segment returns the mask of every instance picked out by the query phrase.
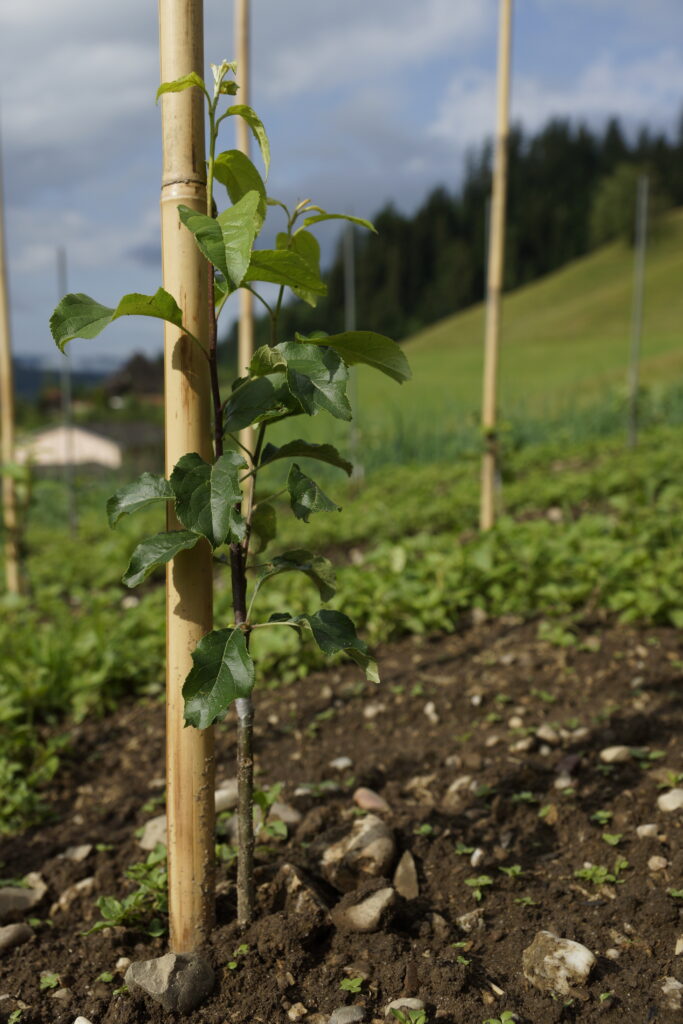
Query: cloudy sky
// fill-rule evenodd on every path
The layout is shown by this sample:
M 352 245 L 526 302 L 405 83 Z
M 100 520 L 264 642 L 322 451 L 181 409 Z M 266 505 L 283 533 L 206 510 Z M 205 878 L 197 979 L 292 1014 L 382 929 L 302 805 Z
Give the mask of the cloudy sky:
M 69 287 L 113 305 L 125 291 L 153 292 L 161 281 L 158 263 L 159 111 L 153 100 L 158 81 L 156 3 L 151 0 L 119 0 L 110 7 L 87 0 L 2 0 L 0 7 L 0 116 L 2 125 L 7 241 L 15 354 L 54 356 L 47 320 L 57 299 L 56 250 L 61 243 L 67 250 Z M 310 195 L 327 207 L 369 216 L 388 199 L 410 211 L 435 184 L 457 185 L 466 149 L 486 138 L 493 124 L 498 0 L 253 0 L 253 103 L 268 128 L 274 156 L 269 192 L 288 201 Z M 626 122 L 674 131 L 683 106 L 683 5 L 680 0 L 518 0 L 515 9 L 512 118 L 534 129 L 554 113 L 599 123 L 612 113 Z M 135 350 L 159 351 L 160 326 L 126 319 L 95 340 L 73 343 L 73 358 L 78 362 L 125 357 Z M 232 56 L 232 4 L 227 0 L 205 0 L 207 62 Z M 332 225 L 325 227 L 328 253 L 336 236 Z M 235 144 L 226 133 L 225 149 Z

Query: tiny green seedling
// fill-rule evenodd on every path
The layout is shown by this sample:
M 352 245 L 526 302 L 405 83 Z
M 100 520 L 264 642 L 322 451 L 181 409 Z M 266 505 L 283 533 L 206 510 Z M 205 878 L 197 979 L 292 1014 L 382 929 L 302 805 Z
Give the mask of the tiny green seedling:
M 249 944 L 240 944 L 233 952 L 233 958 L 240 958 L 246 956 L 249 952 Z M 226 969 L 233 971 L 237 969 L 239 965 L 238 959 L 233 959 L 226 964 Z
M 604 842 L 613 847 L 617 847 L 623 838 L 623 834 L 619 833 L 610 833 L 604 832 L 601 837 Z
M 434 828 L 431 824 L 427 823 L 422 823 L 414 828 L 413 834 L 417 836 L 428 837 L 434 835 Z
M 460 841 L 457 841 L 455 845 L 455 851 L 456 855 L 461 856 L 467 856 L 471 855 L 474 851 L 474 847 L 468 846 Z
M 601 992 L 598 998 L 600 1003 L 604 1003 L 614 998 L 615 994 L 614 991 Z
M 342 979 L 339 986 L 340 990 L 349 992 L 353 994 L 357 994 L 361 992 L 364 978 L 359 977 L 351 977 Z
M 619 877 L 622 871 L 626 870 L 631 865 L 624 857 L 618 856 L 615 860 L 614 865 L 611 872 L 606 866 L 600 865 L 591 865 L 585 868 L 580 869 L 574 872 L 574 877 L 591 882 L 596 886 L 600 886 L 608 883 L 623 884 L 624 880 Z
M 16 1009 L 8 1016 L 7 1024 L 18 1024 L 21 1022 L 23 1015 L 23 1011 L 20 1009 Z
M 525 790 L 512 794 L 511 801 L 514 803 L 520 803 L 533 804 L 538 803 L 538 798 L 530 791 Z
M 667 890 L 667 894 L 673 898 L 678 899 L 683 899 L 683 889 L 677 889 L 671 888 Z
M 409 1009 L 403 1010 L 392 1008 L 391 1012 L 395 1019 L 401 1024 L 429 1024 L 425 1009 L 414 1010 L 416 1009 Z
M 613 814 L 611 811 L 602 809 L 596 811 L 590 816 L 590 820 L 600 825 L 605 826 L 612 820 Z
M 96 979 L 97 982 L 110 983 L 114 981 L 114 975 L 108 971 L 103 971 Z
M 500 1017 L 494 1018 L 489 1018 L 482 1023 L 484 1024 L 514 1024 L 518 1019 L 516 1014 L 512 1011 L 506 1010 L 501 1013 Z
M 479 903 L 483 898 L 482 888 L 483 889 L 494 884 L 494 880 L 488 875 L 481 875 L 479 876 L 470 878 L 465 880 L 465 884 L 473 889 L 473 898 Z
M 506 875 L 511 878 L 516 878 L 521 876 L 523 872 L 521 865 L 516 864 L 508 867 L 500 866 L 499 870 Z
M 59 987 L 60 982 L 60 978 L 59 974 L 54 973 L 47 971 L 43 971 L 40 976 L 39 986 L 41 991 L 53 989 Z
M 536 906 L 540 904 L 529 896 L 524 896 L 522 897 L 518 897 L 514 899 L 515 904 L 517 904 L 526 907 Z

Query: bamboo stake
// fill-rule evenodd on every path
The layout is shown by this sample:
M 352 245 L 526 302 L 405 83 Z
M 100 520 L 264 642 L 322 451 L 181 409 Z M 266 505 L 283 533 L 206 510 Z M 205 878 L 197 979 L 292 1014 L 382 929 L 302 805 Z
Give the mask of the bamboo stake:
M 236 79 L 239 86 L 238 102 L 250 106 L 250 0 L 235 0 L 235 38 L 237 69 Z M 238 376 L 244 373 L 252 358 L 254 345 L 253 318 L 253 297 L 251 292 L 244 288 L 239 293 L 238 354 Z M 236 134 L 237 148 L 248 157 L 250 156 L 251 140 L 249 126 L 243 118 L 236 117 Z M 253 451 L 254 435 L 253 427 L 249 426 L 240 432 L 240 442 Z
M 631 347 L 629 371 L 628 426 L 628 446 L 634 448 L 637 442 L 639 371 L 643 315 L 644 279 L 647 231 L 649 178 L 644 174 L 639 177 L 637 194 L 634 269 L 634 285 L 631 332 Z
M 0 400 L 1 460 L 4 469 L 13 466 L 15 456 L 14 423 L 14 392 L 9 309 L 8 282 L 4 225 L 4 207 L 1 157 L 0 153 Z M 2 490 L 5 570 L 7 591 L 11 594 L 18 594 L 21 590 L 17 503 L 15 481 L 8 471 L 2 474 Z
M 501 304 L 504 269 L 505 224 L 509 125 L 510 62 L 512 0 L 500 0 L 497 101 L 497 119 L 493 174 L 488 263 L 482 418 L 485 448 L 482 460 L 480 518 L 480 530 L 487 530 L 493 526 L 495 519 L 495 487 L 497 463 L 496 411 Z
M 167 800 L 170 942 L 173 952 L 192 952 L 206 940 L 214 921 L 214 730 L 184 729 L 182 685 L 192 665 L 191 654 L 200 638 L 212 629 L 212 563 L 209 545 L 203 541 L 192 550 L 178 554 L 167 571 Z M 181 203 L 205 213 L 206 193 L 203 97 L 197 89 L 162 96 L 163 163 L 161 197 L 163 283 L 181 307 L 185 324 L 206 347 L 208 335 L 208 267 L 191 234 L 179 222 L 177 207 Z M 195 451 L 208 461 L 213 459 L 210 438 L 210 391 L 207 359 L 197 345 L 168 323 L 165 327 L 165 431 L 167 476 L 181 455 Z M 203 0 L 159 0 L 161 81 L 170 81 L 193 71 L 203 74 Z M 179 527 L 174 515 L 169 510 L 168 529 Z

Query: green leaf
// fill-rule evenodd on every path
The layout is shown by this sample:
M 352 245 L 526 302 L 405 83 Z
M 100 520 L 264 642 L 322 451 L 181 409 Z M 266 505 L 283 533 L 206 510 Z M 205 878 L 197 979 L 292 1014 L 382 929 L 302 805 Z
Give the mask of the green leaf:
M 262 551 L 267 547 L 268 543 L 276 538 L 277 534 L 277 516 L 275 507 L 267 503 L 259 503 L 255 508 L 252 517 L 251 530 L 251 534 L 257 538 L 259 546 L 254 548 L 254 552 L 258 553 Z
M 278 370 L 286 370 L 287 363 L 282 353 L 268 345 L 263 345 L 254 352 L 249 368 L 249 373 L 251 377 L 267 376 Z
M 293 457 L 306 457 L 332 465 L 345 471 L 347 475 L 351 475 L 353 468 L 352 464 L 341 456 L 336 448 L 330 444 L 321 444 L 311 443 L 301 439 L 297 439 L 289 442 L 280 447 L 275 446 L 269 443 L 264 447 L 260 461 L 260 467 L 278 460 Z
M 297 464 L 293 463 L 288 474 L 287 485 L 290 495 L 292 510 L 297 518 L 308 522 L 310 514 L 321 511 L 341 511 L 340 507 L 325 495 L 316 482 L 302 472 Z
M 396 342 L 385 336 L 369 331 L 353 331 L 325 337 L 305 336 L 297 334 L 297 340 L 317 345 L 325 345 L 333 349 L 340 355 L 347 365 L 362 363 L 379 370 L 400 383 L 409 380 L 412 375 L 408 362 L 403 352 Z
M 282 573 L 295 571 L 303 573 L 315 584 L 323 601 L 329 601 L 336 592 L 336 578 L 334 569 L 331 562 L 323 556 L 315 554 L 307 550 L 296 549 L 275 557 L 259 574 L 259 584 L 266 580 Z
M 251 107 L 241 104 L 230 106 L 223 116 L 240 116 L 248 125 L 251 130 L 253 135 L 259 146 L 264 163 L 267 179 L 270 163 L 270 148 L 268 138 L 263 124 Z
M 254 687 L 254 665 L 247 648 L 243 632 L 239 629 L 224 628 L 210 632 L 202 638 L 192 654 L 193 666 L 185 681 L 182 692 L 185 703 L 184 714 L 186 723 L 202 730 L 223 719 L 230 705 L 235 699 L 249 697 Z
M 258 211 L 260 199 L 258 192 L 250 191 L 232 207 L 218 215 L 215 219 L 183 205 L 178 206 L 180 219 L 192 233 L 201 252 L 223 275 L 237 287 L 241 284 L 249 263 L 253 243 L 260 226 Z
M 327 655 L 343 652 L 363 668 L 368 679 L 376 683 L 380 681 L 376 662 L 369 653 L 367 645 L 357 634 L 355 626 L 351 619 L 342 612 L 328 609 L 322 609 L 311 615 L 304 615 L 299 618 L 308 622 L 318 647 Z
M 165 93 L 180 92 L 192 86 L 197 86 L 208 96 L 204 81 L 199 74 L 195 72 L 191 72 L 173 81 L 162 83 L 157 90 L 156 99 L 158 102 L 159 97 Z
M 95 337 L 112 321 L 124 315 L 140 315 L 163 319 L 182 329 L 182 313 L 175 300 L 168 292 L 161 288 L 152 296 L 135 293 L 124 295 L 115 309 L 104 306 L 83 293 L 70 293 L 63 297 L 50 318 L 51 333 L 60 350 L 64 351 L 66 344 L 75 338 L 89 339 Z
M 235 452 L 228 452 L 219 457 L 213 465 L 209 465 L 196 453 L 187 454 L 178 461 L 171 475 L 170 482 L 176 498 L 176 512 L 181 523 L 189 530 L 206 537 L 214 549 L 224 543 L 230 531 L 231 521 L 230 512 L 242 499 L 238 471 L 246 466 L 245 460 Z
M 332 220 L 341 219 L 365 228 L 377 234 L 377 230 L 370 221 L 350 215 L 328 213 L 317 206 L 312 206 L 307 209 L 313 210 L 318 212 L 311 216 L 306 217 L 303 222 L 303 228 L 308 227 L 316 223 Z M 300 227 L 299 231 L 303 230 Z
M 337 418 L 349 421 L 352 417 L 352 412 L 346 391 L 348 379 L 348 370 L 342 359 L 330 349 L 294 342 L 284 342 L 275 347 L 287 361 L 287 382 L 290 391 L 306 413 L 313 416 L 320 410 L 326 411 Z
M 321 281 L 319 276 L 299 254 L 292 250 L 253 250 L 250 264 L 242 282 L 262 281 L 289 287 L 293 289 L 302 288 L 323 296 L 327 293 L 326 285 Z
M 280 417 L 291 411 L 301 411 L 300 407 L 294 410 L 294 401 L 287 385 L 285 373 L 280 372 L 246 380 L 237 386 L 226 403 L 224 423 L 225 432 L 231 433 L 253 423 Z
M 136 586 L 147 578 L 154 569 L 166 563 L 172 559 L 181 551 L 193 548 L 200 539 L 199 535 L 186 530 L 178 531 L 162 532 L 144 540 L 136 547 L 131 557 L 129 565 L 122 579 L 125 584 L 131 588 Z
M 114 527 L 122 516 L 133 513 L 154 503 L 167 500 L 174 497 L 174 493 L 168 481 L 161 476 L 145 472 L 134 482 L 124 486 L 108 499 L 106 508 L 110 527 Z
M 314 235 L 307 231 L 301 229 L 290 237 L 286 232 L 282 232 L 277 235 L 276 242 L 277 249 L 294 251 L 306 261 L 320 279 L 320 246 Z M 303 301 L 312 307 L 317 305 L 318 297 L 315 292 L 305 288 L 293 287 L 292 291 Z
M 232 203 L 235 204 L 250 191 L 256 191 L 260 197 L 257 209 L 257 214 L 260 219 L 259 231 L 267 215 L 266 189 L 263 180 L 258 170 L 249 158 L 239 150 L 234 149 L 223 152 L 214 160 L 214 178 L 225 186 Z

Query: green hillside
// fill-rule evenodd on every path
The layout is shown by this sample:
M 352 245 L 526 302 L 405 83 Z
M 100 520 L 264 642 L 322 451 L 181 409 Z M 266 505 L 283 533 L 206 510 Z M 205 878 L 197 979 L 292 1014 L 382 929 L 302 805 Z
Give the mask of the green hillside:
M 605 393 L 623 390 L 630 342 L 633 260 L 633 251 L 621 243 L 603 248 L 530 285 L 513 292 L 504 298 L 500 374 L 500 403 L 502 415 L 553 413 L 582 401 L 599 399 Z M 358 384 L 362 408 L 372 410 L 363 418 L 366 431 L 383 430 L 400 417 L 404 424 L 436 418 L 445 426 L 476 417 L 480 399 L 484 319 L 482 304 L 440 321 L 407 341 L 405 347 L 415 379 L 402 389 L 361 371 Z M 644 383 L 667 385 L 681 378 L 683 370 L 683 209 L 678 209 L 661 222 L 647 252 L 642 374 Z

